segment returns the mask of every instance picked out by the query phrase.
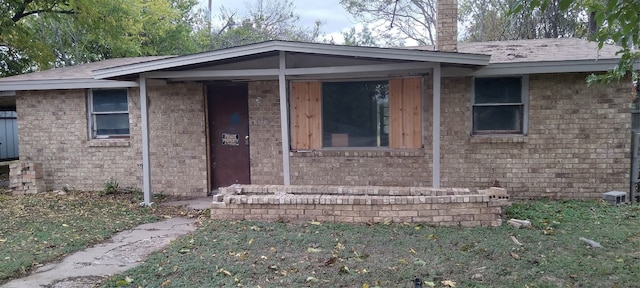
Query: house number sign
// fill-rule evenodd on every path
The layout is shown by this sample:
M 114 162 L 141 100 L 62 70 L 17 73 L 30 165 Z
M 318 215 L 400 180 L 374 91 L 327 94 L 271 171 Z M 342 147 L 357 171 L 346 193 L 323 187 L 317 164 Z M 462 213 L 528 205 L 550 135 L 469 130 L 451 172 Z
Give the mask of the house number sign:
M 239 146 L 239 134 L 222 133 L 222 145 L 231 146 Z

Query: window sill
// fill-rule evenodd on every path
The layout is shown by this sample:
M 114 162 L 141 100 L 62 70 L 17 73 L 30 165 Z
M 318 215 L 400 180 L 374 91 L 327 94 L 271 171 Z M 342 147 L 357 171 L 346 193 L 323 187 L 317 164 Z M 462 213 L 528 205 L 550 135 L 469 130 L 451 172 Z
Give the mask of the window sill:
M 528 137 L 524 135 L 519 134 L 509 135 L 497 135 L 472 135 L 470 141 L 472 143 L 528 143 Z
M 130 142 L 128 138 L 126 139 L 92 139 L 88 141 L 88 146 L 91 147 L 128 147 L 130 146 Z
M 295 157 L 361 157 L 365 158 L 384 157 L 424 157 L 426 154 L 424 149 L 403 149 L 381 148 L 324 148 L 326 149 L 310 150 L 293 150 L 290 152 L 290 156 Z

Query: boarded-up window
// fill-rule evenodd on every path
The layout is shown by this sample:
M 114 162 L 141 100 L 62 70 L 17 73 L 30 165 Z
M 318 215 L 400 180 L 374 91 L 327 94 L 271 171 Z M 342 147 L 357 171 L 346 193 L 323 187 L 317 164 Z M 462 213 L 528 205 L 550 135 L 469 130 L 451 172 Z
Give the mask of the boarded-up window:
M 291 116 L 292 126 L 292 149 L 317 149 L 322 147 L 321 112 L 321 82 L 293 82 L 291 85 L 291 102 L 292 110 Z
M 390 80 L 390 100 L 389 107 L 391 120 L 390 135 L 390 148 L 421 148 L 422 143 L 421 102 L 421 78 L 399 78 Z
M 319 82 L 295 82 L 291 84 L 291 97 L 292 149 L 318 149 L 324 147 L 379 147 L 402 148 L 421 148 L 422 144 L 421 105 L 421 78 L 404 78 L 385 81 Z

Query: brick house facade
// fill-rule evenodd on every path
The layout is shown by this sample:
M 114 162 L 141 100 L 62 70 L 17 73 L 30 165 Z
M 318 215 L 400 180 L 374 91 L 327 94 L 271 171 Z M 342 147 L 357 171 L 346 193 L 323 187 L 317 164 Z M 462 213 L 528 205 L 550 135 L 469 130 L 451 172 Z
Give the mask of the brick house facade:
M 496 180 L 516 198 L 595 198 L 610 190 L 627 190 L 629 183 L 629 82 L 587 86 L 584 78 L 591 72 L 605 71 L 615 60 L 615 47 L 602 50 L 596 63 L 594 55 L 575 56 L 571 49 L 583 46 L 586 41 L 550 39 L 517 42 L 528 55 L 513 57 L 500 49 L 513 46 L 514 42 L 457 47 L 461 53 L 424 50 L 353 47 L 276 41 L 182 57 L 107 61 L 0 79 L 0 91 L 16 91 L 21 160 L 42 164 L 42 180 L 46 189 L 73 188 L 83 190 L 99 190 L 111 176 L 122 186 L 142 187 L 145 176 L 142 170 L 144 150 L 141 98 L 148 99 L 150 178 L 153 192 L 189 197 L 206 195 L 217 186 L 210 178 L 215 169 L 210 148 L 212 138 L 206 92 L 211 81 L 232 81 L 247 86 L 248 128 L 250 171 L 250 184 L 333 185 L 427 187 L 434 186 L 484 189 Z M 297 81 L 359 80 L 372 79 L 388 81 L 420 77 L 420 89 L 412 92 L 416 98 L 407 107 L 417 109 L 407 128 L 395 128 L 391 119 L 390 144 L 379 144 L 375 149 L 315 147 L 301 150 L 291 137 L 298 137 L 297 112 L 291 85 Z M 474 100 L 475 78 L 510 77 L 514 75 L 524 80 L 518 133 L 475 133 L 476 107 Z M 104 138 L 92 136 L 88 92 L 101 86 L 127 88 L 128 133 L 126 138 Z M 568 49 L 550 59 L 535 58 L 549 51 L 535 51 L 551 45 L 564 45 Z M 419 140 L 413 144 L 392 144 L 411 133 Z M 277 68 L 278 57 L 296 65 Z M 434 133 L 434 114 L 440 118 L 439 133 Z M 408 113 L 402 106 L 388 118 Z M 145 82 L 144 94 L 141 85 L 147 78 L 162 80 Z M 434 98 L 438 98 L 439 111 L 434 111 Z M 440 153 L 439 162 L 434 159 L 434 151 Z M 210 69 L 191 69 L 196 64 Z

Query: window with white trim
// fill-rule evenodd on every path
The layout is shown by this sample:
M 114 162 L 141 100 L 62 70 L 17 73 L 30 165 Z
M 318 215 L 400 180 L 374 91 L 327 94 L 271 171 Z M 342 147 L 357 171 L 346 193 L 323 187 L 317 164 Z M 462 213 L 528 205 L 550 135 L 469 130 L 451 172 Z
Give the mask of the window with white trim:
M 92 139 L 116 138 L 129 136 L 130 131 L 129 126 L 128 97 L 128 93 L 127 89 L 93 89 L 88 92 L 89 127 Z
M 489 78 L 475 78 L 472 101 L 472 134 L 476 135 L 491 134 L 526 134 L 527 111 L 526 102 L 527 87 L 528 85 L 526 77 L 493 77 Z

